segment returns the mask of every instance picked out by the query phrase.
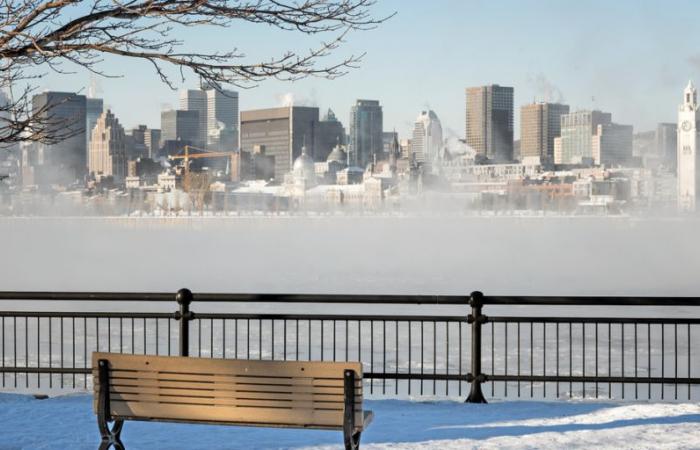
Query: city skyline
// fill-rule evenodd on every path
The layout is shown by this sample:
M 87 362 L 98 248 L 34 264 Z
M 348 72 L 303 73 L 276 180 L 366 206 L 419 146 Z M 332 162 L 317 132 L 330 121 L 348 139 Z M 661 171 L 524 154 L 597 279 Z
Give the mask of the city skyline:
M 397 129 L 402 136 L 410 136 L 415 115 L 424 109 L 433 109 L 440 117 L 447 136 L 463 136 L 464 110 L 461 98 L 465 87 L 496 83 L 515 88 L 515 107 L 537 100 L 562 101 L 575 109 L 598 109 L 611 112 L 622 123 L 634 124 L 636 130 L 653 130 L 657 123 L 674 121 L 675 107 L 678 86 L 684 86 L 690 78 L 700 78 L 699 54 L 689 40 L 678 40 L 670 30 L 693 27 L 693 11 L 700 13 L 700 5 L 687 1 L 652 5 L 640 11 L 628 0 L 605 6 L 605 14 L 600 15 L 594 5 L 559 5 L 550 2 L 504 3 L 489 5 L 482 2 L 441 2 L 443 9 L 434 5 L 412 5 L 410 9 L 393 0 L 376 5 L 377 14 L 396 11 L 397 15 L 377 30 L 350 35 L 337 55 L 367 53 L 363 65 L 346 76 L 332 81 L 313 78 L 293 83 L 269 81 L 253 89 L 240 89 L 240 111 L 279 106 L 293 98 L 297 106 L 318 106 L 322 111 L 332 107 L 344 124 L 349 123 L 349 107 L 359 98 L 378 99 L 384 107 L 385 129 Z M 105 64 L 106 71 L 125 75 L 117 79 L 100 78 L 105 104 L 130 128 L 142 123 L 156 128 L 163 103 L 176 108 L 179 93 L 166 88 L 142 63 L 108 58 Z M 275 55 L 279 50 L 275 38 L 287 36 L 281 32 L 272 32 L 266 40 L 255 38 L 268 31 L 244 27 L 250 55 Z M 42 88 L 75 91 L 89 84 L 89 75 L 79 71 L 80 86 L 76 79 L 49 73 Z M 443 23 L 438 32 L 427 35 L 413 32 L 421 20 Z M 492 36 L 493 21 L 500 21 L 508 33 L 492 38 L 488 46 L 483 46 L 483 36 Z M 211 45 L 211 29 L 206 29 L 194 39 L 195 45 Z M 533 23 L 548 24 L 541 33 L 531 33 L 526 29 Z M 197 80 L 190 77 L 178 89 L 196 88 Z M 428 59 L 417 66 L 412 56 L 417 52 Z M 304 38 L 296 42 L 301 48 L 317 41 Z M 519 136 L 520 117 L 515 116 L 515 136 Z M 472 17 L 480 18 L 464 28 L 463 21 Z M 595 32 L 586 24 L 596 22 Z

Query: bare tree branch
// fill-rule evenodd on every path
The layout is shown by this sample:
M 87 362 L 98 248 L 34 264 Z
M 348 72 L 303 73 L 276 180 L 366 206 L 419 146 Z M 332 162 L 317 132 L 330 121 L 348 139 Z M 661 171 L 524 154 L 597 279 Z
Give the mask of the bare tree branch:
M 0 89 L 8 91 L 25 82 L 22 92 L 8 97 L 0 106 L 0 145 L 26 140 L 48 142 L 62 138 L 46 131 L 57 127 L 47 127 L 47 111 L 33 111 L 30 102 L 34 88 L 28 84 L 34 69 L 45 67 L 52 71 L 65 73 L 64 64 L 68 63 L 103 76 L 120 75 L 105 73 L 100 65 L 106 55 L 148 61 L 161 81 L 173 89 L 176 83 L 169 71 L 171 67 L 179 68 L 179 82 L 190 72 L 217 89 L 226 84 L 248 89 L 266 79 L 295 80 L 310 76 L 335 78 L 358 66 L 364 55 L 350 55 L 338 61 L 329 61 L 328 57 L 335 51 L 351 31 L 372 29 L 390 17 L 375 18 L 370 12 L 376 0 L 188 0 L 98 0 L 91 2 L 72 0 L 1 0 L 0 5 Z M 276 29 L 310 35 L 332 34 L 331 38 L 304 53 L 290 51 L 268 58 L 250 58 L 237 48 L 209 52 L 187 51 L 186 40 L 174 36 L 188 36 L 181 30 L 207 26 L 226 28 L 237 22 L 263 24 Z

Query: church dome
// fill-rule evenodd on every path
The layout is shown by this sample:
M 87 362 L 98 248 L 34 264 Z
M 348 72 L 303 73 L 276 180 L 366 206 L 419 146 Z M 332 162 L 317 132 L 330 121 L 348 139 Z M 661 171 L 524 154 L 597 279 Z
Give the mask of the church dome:
M 333 149 L 328 156 L 326 162 L 339 162 L 345 164 L 347 163 L 347 154 L 340 145 L 336 145 Z
M 315 167 L 314 162 L 312 158 L 306 154 L 306 149 L 302 148 L 302 153 L 294 162 L 292 172 L 295 180 L 300 180 L 315 181 Z

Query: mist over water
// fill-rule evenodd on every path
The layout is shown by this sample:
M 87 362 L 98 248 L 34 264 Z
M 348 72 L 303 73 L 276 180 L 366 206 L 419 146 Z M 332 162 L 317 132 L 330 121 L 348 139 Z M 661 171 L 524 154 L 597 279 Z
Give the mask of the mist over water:
M 691 219 L 574 218 L 568 217 L 545 218 L 411 217 L 364 217 L 211 218 L 145 219 L 9 218 L 0 220 L 1 273 L 3 290 L 154 291 L 173 292 L 183 286 L 199 292 L 390 294 L 466 294 L 476 289 L 492 295 L 698 295 L 700 283 L 696 268 L 700 267 L 700 222 Z

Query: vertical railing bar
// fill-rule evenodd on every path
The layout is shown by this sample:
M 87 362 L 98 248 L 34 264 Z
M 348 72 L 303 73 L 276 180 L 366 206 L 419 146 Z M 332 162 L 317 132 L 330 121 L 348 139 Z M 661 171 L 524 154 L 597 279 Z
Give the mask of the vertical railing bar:
M 437 372 L 437 359 L 436 361 L 437 351 L 436 337 L 437 333 L 436 328 L 437 325 L 435 320 L 433 320 L 433 376 L 434 374 L 433 381 L 433 395 L 436 395 L 436 380 L 435 376 Z
M 504 375 L 508 375 L 508 323 L 504 321 L 504 356 L 505 354 L 504 361 L 505 361 L 504 368 Z M 506 380 L 504 383 L 504 397 L 507 397 L 508 393 L 508 383 Z
M 321 361 L 324 361 L 324 355 L 325 351 L 324 338 L 325 331 L 324 329 L 325 321 L 321 319 L 320 323 L 321 329 Z
M 608 321 L 608 376 L 611 377 L 612 375 L 612 324 Z M 608 381 L 608 398 L 612 398 L 612 383 Z
M 53 368 L 53 357 L 52 350 L 53 344 L 52 346 L 53 341 L 52 326 L 52 319 L 49 315 L 48 319 L 49 325 L 48 336 L 49 334 L 49 368 Z M 52 388 L 53 386 L 53 374 L 49 372 L 49 387 Z M 3 318 L 3 341 L 4 339 L 4 316 Z M 3 363 L 4 361 L 4 344 L 3 346 Z M 3 387 L 4 385 L 4 373 L 3 375 Z
M 560 365 L 559 358 L 560 351 L 559 347 L 560 345 L 559 332 L 559 325 L 560 325 L 557 321 L 556 326 L 556 376 L 558 379 L 559 375 L 559 363 Z M 556 383 L 556 397 L 559 398 L 560 394 L 560 383 L 558 380 Z
M 446 374 L 449 375 L 449 322 L 445 322 L 446 336 Z M 449 396 L 449 380 L 445 380 L 446 392 L 446 396 Z
M 299 319 L 296 319 L 295 326 L 295 360 L 299 362 Z
M 394 321 L 395 325 L 395 372 L 396 376 L 395 383 L 395 395 L 399 396 L 398 395 L 398 391 L 399 381 L 398 377 L 399 369 L 399 320 Z M 347 340 L 347 335 L 346 338 Z
M 3 315 L 2 320 L 2 356 L 1 367 L 5 367 L 5 348 L 6 344 L 5 333 L 5 318 Z M 6 374 L 3 370 L 2 377 L 2 383 L 3 389 L 6 385 L 6 380 L 5 382 Z
M 572 328 L 572 324 L 570 321 L 569 324 L 569 376 L 573 375 L 572 367 L 573 361 L 573 352 L 572 354 L 573 346 Z M 571 381 L 569 383 L 569 397 L 572 398 L 573 394 L 573 385 Z
M 13 316 L 13 363 L 14 367 L 17 367 L 17 323 L 16 316 Z M 14 380 L 14 388 L 17 389 L 17 380 L 18 374 L 16 371 L 13 378 Z M 62 388 L 63 386 L 63 374 L 62 376 Z M 61 361 L 61 365 L 63 366 L 63 361 Z M 60 338 L 63 339 L 63 336 Z
M 424 382 L 423 384 L 424 364 L 424 322 L 422 319 L 420 323 L 421 324 L 421 328 L 420 326 L 421 332 L 421 367 L 420 372 L 421 376 L 420 385 L 420 394 L 422 397 L 423 393 L 423 388 Z
M 167 348 L 168 356 L 172 356 L 171 341 L 172 341 L 171 336 L 172 336 L 171 331 L 171 319 L 167 317 L 166 321 L 167 325 Z M 132 322 L 132 337 L 133 335 L 133 320 Z
M 691 400 L 691 382 L 690 384 L 691 373 L 691 326 L 689 322 L 687 325 L 687 364 L 688 378 L 689 380 L 687 388 L 688 388 L 688 400 Z
M 530 322 L 530 376 L 534 375 L 534 330 L 534 322 Z M 530 397 L 533 397 L 534 386 L 534 382 L 530 382 Z
M 222 358 L 226 360 L 226 347 L 227 349 L 226 340 L 226 323 L 227 319 L 224 318 L 223 317 L 221 321 L 222 325 Z
M 374 325 L 374 321 L 370 319 L 370 372 L 374 372 Z M 373 393 L 374 378 L 370 382 L 370 394 L 374 394 Z
M 28 328 L 28 317 L 25 317 L 25 367 L 28 368 L 29 355 Z M 29 387 L 29 373 L 25 374 L 25 388 Z M 75 381 L 74 382 L 74 389 L 75 387 Z M 75 380 L 75 376 L 74 379 Z
M 246 328 L 246 342 L 247 360 L 250 360 L 250 320 L 249 318 L 245 320 L 247 321 Z
M 638 325 L 636 322 L 634 325 L 634 365 L 634 369 L 635 379 L 639 378 L 638 377 Z M 638 384 L 636 380 L 634 384 L 635 392 L 635 400 L 639 399 L 638 398 Z
M 239 332 L 238 328 L 239 320 L 240 319 L 236 318 L 234 320 L 234 359 L 238 359 L 238 342 Z
M 271 347 L 271 360 L 274 360 L 275 358 L 275 320 L 271 318 L 271 342 L 272 340 Z
M 160 354 L 159 347 L 159 322 L 160 322 L 159 318 L 155 318 L 155 355 L 159 355 Z M 201 327 L 201 320 L 200 322 L 199 321 Z M 200 355 L 201 357 L 201 353 L 200 351 Z
M 665 376 L 665 324 L 661 323 L 661 338 L 662 336 L 661 345 L 661 362 L 662 360 L 661 369 L 661 377 L 664 378 Z M 665 384 L 661 382 L 661 398 L 663 401 L 665 394 Z
M 214 325 L 213 318 L 209 319 L 210 325 L 210 358 L 214 358 L 214 349 L 213 345 L 214 341 Z
M 64 318 L 60 316 L 60 328 L 59 326 L 60 336 L 59 340 L 60 344 L 60 369 L 64 368 Z M 61 382 L 60 383 L 61 389 L 65 388 L 64 387 L 64 374 L 61 372 L 60 377 Z M 15 375 L 15 388 L 16 386 L 16 373 Z
M 521 391 L 520 388 L 521 385 L 520 380 L 521 351 L 520 340 L 520 322 L 517 322 L 517 328 L 516 326 L 517 334 L 517 374 L 518 378 L 517 387 L 517 397 L 520 398 Z
M 410 378 L 410 375 L 412 372 L 412 323 L 409 319 L 408 324 L 408 368 L 409 380 L 407 380 L 408 388 L 408 394 L 410 397 L 411 393 L 412 381 Z
M 678 398 L 678 350 L 677 327 L 677 323 L 674 323 L 674 399 L 677 400 Z
M 651 323 L 647 324 L 647 341 L 648 361 L 647 359 L 648 365 L 647 369 L 648 375 L 650 379 L 652 375 L 651 368 L 651 333 L 650 331 L 651 327 Z M 651 399 L 651 383 L 649 380 L 648 385 L 648 399 Z
M 259 337 L 258 342 L 259 346 L 258 347 L 258 359 L 262 361 L 262 319 L 258 319 L 258 333 Z
M 40 337 L 41 333 L 41 317 L 37 317 L 37 368 L 41 367 L 40 353 L 41 353 Z M 37 388 L 39 389 L 41 386 L 41 377 L 40 373 L 37 373 Z M 4 317 L 3 319 L 3 349 L 4 347 Z M 3 387 L 4 385 L 4 372 L 3 374 Z M 3 366 L 4 364 L 4 357 L 3 359 Z
M 108 347 L 107 351 L 110 352 L 112 351 L 111 346 L 111 319 L 109 316 L 107 319 L 107 326 L 108 342 Z
M 308 338 L 307 340 L 308 344 L 308 351 L 307 360 L 311 361 L 311 349 L 312 351 L 311 342 L 311 338 L 312 332 L 311 327 L 312 323 L 311 320 L 307 320 L 308 324 L 307 328 Z
M 336 345 L 337 347 L 336 338 L 336 334 L 337 322 L 334 318 L 333 323 L 333 338 L 332 342 L 333 346 L 333 362 L 337 361 L 336 356 Z
M 143 354 L 145 355 L 147 352 L 147 321 L 145 317 L 143 319 Z
M 495 349 L 494 351 L 495 345 L 495 323 L 492 322 L 490 325 L 491 329 L 491 374 L 495 374 Z M 491 395 L 493 398 L 495 391 L 495 383 L 492 378 L 491 383 Z M 462 324 L 460 321 L 460 333 L 462 328 Z M 462 383 L 460 381 L 460 388 Z M 461 391 L 460 394 L 461 397 Z M 460 341 L 461 343 L 461 338 Z
M 599 365 L 598 356 L 598 345 L 599 347 L 598 338 L 598 322 L 596 322 L 595 325 L 595 375 L 597 380 L 599 374 L 598 363 Z M 599 396 L 599 391 L 598 382 L 596 379 L 595 386 L 595 398 L 597 399 Z
M 624 323 L 621 323 L 621 376 L 624 377 L 625 375 L 625 345 Z M 625 397 L 625 382 L 621 383 L 621 398 L 624 399 Z
M 72 346 L 72 367 L 74 370 L 76 366 L 75 363 L 75 359 L 76 351 L 75 347 L 76 343 L 75 330 L 75 317 L 71 317 L 71 324 Z M 72 375 L 72 386 L 75 390 L 75 385 L 76 377 L 75 370 Z M 25 319 L 25 332 L 26 330 L 26 317 Z
M 87 318 L 83 316 L 83 329 L 84 333 L 83 346 L 83 354 L 84 358 L 83 367 L 86 368 L 88 367 L 87 354 Z M 86 374 L 83 376 L 84 380 L 84 389 L 87 389 L 87 379 L 88 375 Z M 133 318 L 131 322 L 133 323 Z M 37 324 L 38 326 L 38 319 Z M 133 331 L 133 324 L 132 328 Z
M 349 321 L 347 318 L 345 321 L 345 362 L 349 361 Z
M 382 320 L 382 329 L 383 347 L 382 351 L 383 353 L 383 357 L 382 368 L 383 374 L 386 374 L 386 320 Z M 384 377 L 382 381 L 383 381 L 382 394 L 385 395 L 386 393 L 386 377 Z
M 283 343 L 283 353 L 284 351 L 283 360 L 286 361 L 287 359 L 287 319 L 283 319 L 283 336 L 284 334 Z
M 119 337 L 120 353 L 123 353 L 123 320 L 121 316 L 119 319 Z
M 582 322 L 582 376 L 586 376 L 586 324 Z M 585 400 L 586 393 L 586 389 L 585 380 L 582 383 L 582 396 Z
M 543 328 L 543 376 L 547 376 L 546 360 L 547 362 L 546 353 L 547 344 L 546 337 L 546 326 L 547 324 L 543 322 L 542 324 Z M 546 386 L 547 386 L 546 382 L 543 382 L 543 398 L 546 398 Z
M 135 322 L 133 316 L 131 319 L 131 352 L 132 354 L 136 354 L 135 345 Z

